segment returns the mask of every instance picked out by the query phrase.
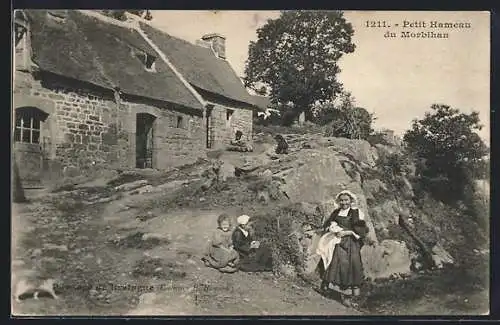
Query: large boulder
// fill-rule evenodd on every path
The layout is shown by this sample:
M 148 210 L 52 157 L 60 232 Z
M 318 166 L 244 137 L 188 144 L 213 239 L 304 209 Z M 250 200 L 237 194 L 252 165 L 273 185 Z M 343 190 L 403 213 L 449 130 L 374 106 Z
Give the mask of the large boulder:
M 410 267 L 411 263 L 410 252 L 405 242 L 393 240 L 383 240 L 380 244 L 374 245 L 366 245 L 361 248 L 361 255 L 363 264 L 364 274 L 367 278 L 374 279 L 388 278 L 394 275 L 406 275 L 411 273 Z
M 409 250 L 404 241 L 388 240 L 383 240 L 380 244 L 368 245 L 364 245 L 361 250 L 361 255 L 363 264 L 364 276 L 372 280 L 379 279 L 388 278 L 392 276 L 410 275 L 411 258 Z M 316 252 L 318 242 L 320 238 L 320 233 L 314 232 L 311 237 L 307 242 L 308 247 L 306 247 L 305 251 L 304 268 L 303 273 L 307 276 L 314 276 L 321 258 Z
M 353 158 L 354 160 L 358 161 L 361 165 L 365 165 L 367 167 L 375 167 L 378 156 L 377 149 L 371 146 L 367 141 L 363 140 L 350 139 L 344 138 L 339 138 L 333 137 L 327 139 L 331 146 L 333 146 L 335 150 Z
M 478 195 L 486 202 L 489 202 L 490 196 L 490 184 L 489 180 L 484 179 L 482 180 L 476 180 L 475 183 L 475 190 Z
M 328 211 L 332 210 L 332 198 L 342 190 L 347 189 L 355 193 L 358 198 L 357 206 L 365 214 L 367 223 L 370 230 L 368 237 L 373 241 L 377 240 L 372 222 L 368 213 L 367 203 L 360 183 L 352 179 L 346 172 L 341 163 L 340 158 L 328 149 L 318 150 L 313 149 L 311 150 L 303 150 L 296 153 L 289 163 L 291 167 L 278 174 L 285 181 L 281 187 L 292 202 L 319 202 L 330 206 Z

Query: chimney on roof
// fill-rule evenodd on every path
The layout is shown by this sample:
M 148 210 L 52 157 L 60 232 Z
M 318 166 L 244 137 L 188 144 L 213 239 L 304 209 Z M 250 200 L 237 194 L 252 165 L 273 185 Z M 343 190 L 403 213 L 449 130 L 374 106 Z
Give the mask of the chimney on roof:
M 225 48 L 225 37 L 221 35 L 216 33 L 211 33 L 213 34 L 209 34 L 202 36 L 202 40 L 211 44 L 216 56 L 222 59 L 226 59 Z
M 200 39 L 198 40 L 196 40 L 195 44 L 202 47 L 207 48 L 211 48 L 211 43 L 208 42 Z

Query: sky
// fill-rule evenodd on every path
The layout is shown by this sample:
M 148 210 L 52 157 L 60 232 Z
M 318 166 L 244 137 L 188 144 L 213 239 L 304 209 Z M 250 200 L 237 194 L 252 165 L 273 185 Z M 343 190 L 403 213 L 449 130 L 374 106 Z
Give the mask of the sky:
M 422 118 L 434 103 L 449 105 L 464 112 L 478 111 L 484 128 L 478 133 L 489 145 L 490 118 L 490 17 L 488 12 L 437 12 L 345 11 L 345 18 L 354 26 L 353 42 L 356 46 L 355 52 L 345 55 L 339 63 L 342 70 L 338 78 L 355 98 L 358 106 L 363 107 L 376 116 L 374 127 L 378 129 L 389 128 L 401 135 L 410 128 L 413 119 Z M 153 18 L 152 25 L 174 36 L 193 42 L 208 33 L 220 33 L 226 37 L 226 58 L 239 76 L 243 76 L 249 43 L 257 38 L 256 30 L 268 21 L 279 16 L 279 11 L 152 11 Z M 448 39 L 427 38 L 421 39 L 400 37 L 402 31 L 448 33 Z M 470 28 L 429 28 L 432 21 L 447 23 L 470 23 Z M 366 28 L 366 20 L 386 22 L 386 27 Z M 396 38 L 383 37 L 387 31 L 395 32 Z

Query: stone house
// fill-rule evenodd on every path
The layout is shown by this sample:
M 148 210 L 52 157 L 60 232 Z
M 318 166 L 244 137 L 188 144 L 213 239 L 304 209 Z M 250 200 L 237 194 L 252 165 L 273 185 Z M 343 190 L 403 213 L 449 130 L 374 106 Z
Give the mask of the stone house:
M 252 112 L 255 106 L 242 83 L 225 58 L 225 38 L 216 34 L 205 35 L 198 45 L 173 37 L 139 20 L 123 22 L 106 17 L 94 11 L 74 10 L 24 10 L 15 12 L 14 45 L 13 118 L 12 122 L 14 162 L 24 186 L 43 186 L 44 183 L 62 176 L 75 175 L 89 169 L 104 167 L 111 168 L 146 168 L 163 169 L 193 162 L 200 157 L 205 157 L 207 150 L 224 147 L 238 129 L 252 139 Z

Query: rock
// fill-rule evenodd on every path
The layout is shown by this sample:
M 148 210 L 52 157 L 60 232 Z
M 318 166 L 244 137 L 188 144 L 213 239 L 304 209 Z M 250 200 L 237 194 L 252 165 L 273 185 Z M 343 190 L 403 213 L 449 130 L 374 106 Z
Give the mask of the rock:
M 452 256 L 438 243 L 432 249 L 432 259 L 434 263 L 434 265 L 438 268 L 442 268 L 446 265 L 452 265 L 454 264 L 454 260 Z
M 257 199 L 259 202 L 268 203 L 270 200 L 270 196 L 268 192 L 269 191 L 264 190 L 257 192 Z
M 330 144 L 334 146 L 336 150 L 344 154 L 353 158 L 360 163 L 369 167 L 375 167 L 378 158 L 378 154 L 376 148 L 372 147 L 367 141 L 361 140 L 342 138 L 330 137 L 329 140 Z
M 296 276 L 297 274 L 295 269 L 294 266 L 293 266 L 289 264 L 282 264 L 280 265 L 279 266 L 279 273 L 284 276 L 286 277 L 290 277 L 292 278 Z
M 223 162 L 219 169 L 219 175 L 218 173 L 219 181 L 226 181 L 228 178 L 236 176 L 235 175 L 235 166 L 226 161 L 227 162 Z
M 368 212 L 366 198 L 359 182 L 353 182 L 342 166 L 339 158 L 330 151 L 325 149 L 317 150 L 301 151 L 293 155 L 290 163 L 292 168 L 288 169 L 280 175 L 285 181 L 281 188 L 288 196 L 291 202 L 330 202 L 342 190 L 346 189 L 350 190 L 356 194 L 358 198 L 358 206 L 363 212 L 370 231 L 367 237 L 373 241 L 377 241 L 372 221 Z M 305 163 L 301 166 L 297 166 L 293 165 L 299 160 Z
M 125 192 L 131 191 L 138 188 L 142 187 L 148 184 L 148 181 L 144 180 L 139 180 L 130 183 L 126 183 L 118 186 L 114 188 L 117 191 L 127 191 Z
M 264 178 L 272 178 L 273 174 L 271 170 L 267 169 L 261 173 L 260 176 Z
M 22 260 L 17 259 L 12 261 L 12 266 L 15 267 L 19 267 L 25 265 L 25 262 Z
M 407 178 L 403 176 L 403 177 L 400 178 L 401 182 L 400 193 L 401 198 L 404 199 L 409 200 L 413 199 L 415 195 L 414 192 L 413 187 Z
M 375 149 L 376 147 L 379 156 L 391 154 L 397 151 L 397 148 L 393 146 L 389 146 L 382 144 L 375 144 Z
M 143 233 L 142 240 L 144 241 L 148 240 L 155 239 L 163 241 L 166 241 L 170 240 L 170 235 L 168 234 L 150 233 L 145 233 L 144 235 Z
M 67 245 L 57 245 L 49 243 L 47 243 L 43 245 L 43 248 L 49 250 L 67 251 L 68 251 L 68 249 Z
M 153 192 L 156 189 L 151 185 L 148 185 L 138 188 L 138 194 L 141 194 Z
M 139 296 L 139 304 L 142 305 L 149 305 L 154 303 L 156 299 L 156 293 L 152 292 L 148 292 L 150 293 L 145 293 Z
M 361 250 L 361 254 L 365 276 L 373 280 L 376 279 L 388 278 L 392 275 L 397 274 L 402 274 L 406 275 L 411 273 L 410 269 L 411 265 L 410 253 L 405 242 L 393 240 L 383 240 L 380 244 L 372 245 L 364 245 Z
M 338 208 L 338 205 L 333 197 L 331 199 L 321 202 L 319 207 L 324 216 L 326 217 L 330 216 L 333 211 Z
M 322 258 L 316 253 L 317 247 L 318 242 L 321 237 L 321 232 L 312 230 L 307 232 L 310 236 L 310 238 L 305 238 L 301 240 L 301 244 L 304 249 L 304 266 L 302 272 L 302 274 L 308 277 L 315 275 L 315 272 Z
M 366 194 L 367 198 L 370 197 L 375 199 L 375 198 L 380 196 L 381 195 L 386 195 L 390 192 L 389 191 L 386 185 L 386 184 L 379 179 L 368 179 L 363 182 L 363 189 Z
M 189 183 L 189 180 L 175 180 L 157 186 L 155 190 L 153 191 L 166 191 L 170 190 L 175 189 L 187 183 Z
M 482 180 L 476 180 L 474 183 L 475 191 L 479 197 L 485 201 L 485 202 L 489 202 L 490 198 L 490 184 L 489 180 L 484 179 Z

